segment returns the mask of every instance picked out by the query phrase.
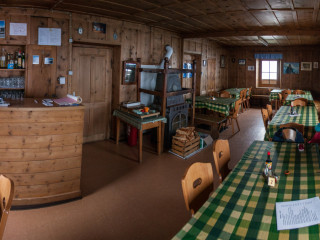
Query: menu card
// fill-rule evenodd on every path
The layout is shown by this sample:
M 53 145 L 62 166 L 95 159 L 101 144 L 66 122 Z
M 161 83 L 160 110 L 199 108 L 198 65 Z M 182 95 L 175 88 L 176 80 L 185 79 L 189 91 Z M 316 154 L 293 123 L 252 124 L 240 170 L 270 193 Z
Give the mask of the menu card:
M 315 225 L 320 223 L 320 201 L 319 197 L 315 197 L 309 199 L 293 201 L 285 202 L 277 202 L 276 205 L 277 230 L 284 230 L 295 229 Z

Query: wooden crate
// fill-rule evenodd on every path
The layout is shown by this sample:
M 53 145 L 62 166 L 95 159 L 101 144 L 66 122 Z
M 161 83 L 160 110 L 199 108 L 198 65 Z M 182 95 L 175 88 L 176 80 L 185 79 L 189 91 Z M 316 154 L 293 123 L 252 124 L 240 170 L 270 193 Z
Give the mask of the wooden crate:
M 172 140 L 172 152 L 173 152 L 183 157 L 185 157 L 189 155 L 195 151 L 199 149 L 200 145 L 200 136 L 197 136 L 196 138 L 191 141 L 187 142 L 183 142 L 175 139 Z

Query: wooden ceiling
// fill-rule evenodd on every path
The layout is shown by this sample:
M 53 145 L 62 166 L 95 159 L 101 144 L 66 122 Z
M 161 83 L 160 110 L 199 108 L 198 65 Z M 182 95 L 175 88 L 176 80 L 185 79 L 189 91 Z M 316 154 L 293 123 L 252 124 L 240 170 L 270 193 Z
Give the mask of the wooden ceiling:
M 167 29 L 178 33 L 187 38 L 209 38 L 227 46 L 243 46 L 262 45 L 264 39 L 270 47 L 271 46 L 315 45 L 320 44 L 320 19 L 319 8 L 320 0 L 12 0 L 8 1 L 1 1 L 0 6 L 11 7 L 27 7 L 89 14 L 109 17 L 122 20 L 143 23 L 148 25 Z M 259 41 L 259 37 L 263 39 Z

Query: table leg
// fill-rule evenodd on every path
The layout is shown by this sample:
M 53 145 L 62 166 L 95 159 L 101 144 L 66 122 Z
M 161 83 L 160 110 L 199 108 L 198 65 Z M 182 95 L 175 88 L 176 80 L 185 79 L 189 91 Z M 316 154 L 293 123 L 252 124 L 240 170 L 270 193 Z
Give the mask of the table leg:
M 161 152 L 161 145 L 162 143 L 161 138 L 162 140 L 161 135 L 162 135 L 161 126 L 162 125 L 160 122 L 157 128 L 157 154 L 159 155 Z
M 143 140 L 142 142 L 143 136 L 143 130 L 139 130 L 138 141 L 138 159 L 140 164 L 142 161 L 142 146 Z
M 116 144 L 120 143 L 119 142 L 120 127 L 120 120 L 117 116 L 116 119 Z

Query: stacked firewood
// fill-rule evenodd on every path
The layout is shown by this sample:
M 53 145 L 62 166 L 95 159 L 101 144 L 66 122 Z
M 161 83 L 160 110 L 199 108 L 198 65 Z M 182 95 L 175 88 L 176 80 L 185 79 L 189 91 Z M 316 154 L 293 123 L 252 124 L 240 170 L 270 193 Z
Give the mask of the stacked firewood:
M 196 132 L 194 127 L 184 127 L 186 128 L 181 128 L 177 130 L 176 129 L 176 134 L 177 135 L 173 136 L 173 139 L 183 142 L 188 142 L 193 140 L 198 136 L 197 132 Z

